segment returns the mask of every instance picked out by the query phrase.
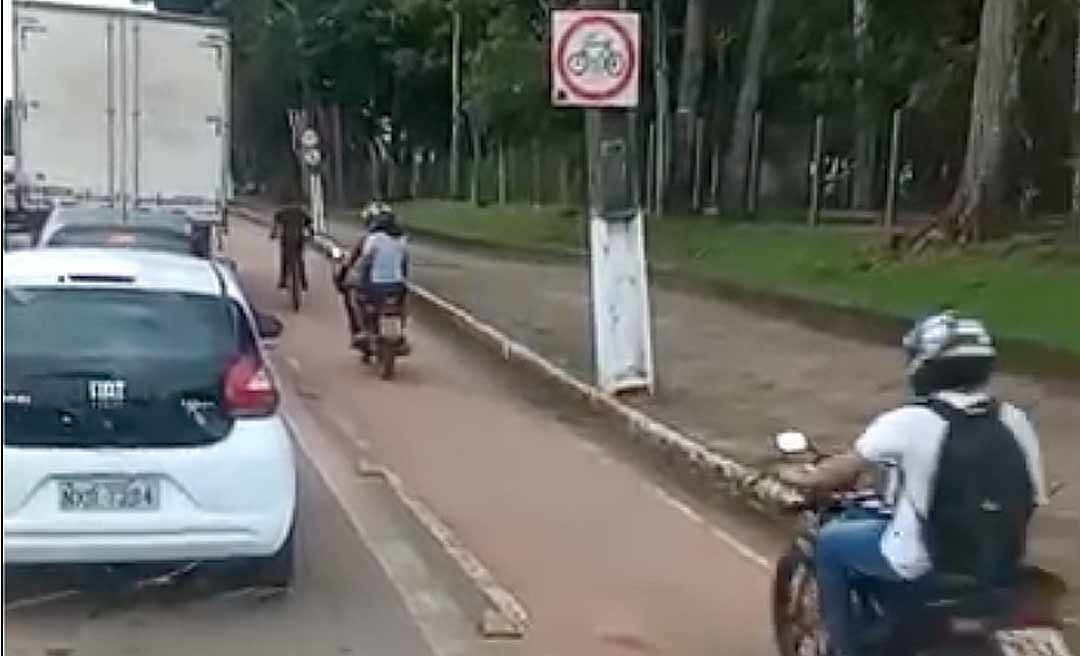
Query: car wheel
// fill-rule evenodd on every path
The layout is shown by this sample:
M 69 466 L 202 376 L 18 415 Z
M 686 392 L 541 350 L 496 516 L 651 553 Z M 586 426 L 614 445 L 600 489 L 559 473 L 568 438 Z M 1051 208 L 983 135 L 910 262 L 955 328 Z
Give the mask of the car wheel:
M 294 525 L 279 550 L 269 557 L 252 559 L 245 571 L 245 579 L 244 583 L 251 587 L 284 589 L 292 586 L 295 570 L 295 525 Z

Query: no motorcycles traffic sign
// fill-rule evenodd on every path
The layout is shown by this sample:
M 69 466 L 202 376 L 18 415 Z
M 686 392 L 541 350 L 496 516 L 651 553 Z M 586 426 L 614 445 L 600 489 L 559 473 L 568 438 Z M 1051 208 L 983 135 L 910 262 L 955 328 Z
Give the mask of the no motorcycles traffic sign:
M 574 10 L 552 11 L 552 36 L 550 54 L 552 89 L 552 101 L 555 106 L 603 108 L 631 108 L 637 106 L 639 99 L 640 61 L 640 18 L 636 12 Z

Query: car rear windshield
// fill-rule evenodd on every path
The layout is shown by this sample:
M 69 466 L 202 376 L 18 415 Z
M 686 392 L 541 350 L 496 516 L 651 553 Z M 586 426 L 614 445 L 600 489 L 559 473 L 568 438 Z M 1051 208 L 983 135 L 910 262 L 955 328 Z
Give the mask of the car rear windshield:
M 191 238 L 179 232 L 167 229 L 144 227 L 140 228 L 103 226 L 70 226 L 57 231 L 49 240 L 48 246 L 97 247 L 135 248 L 186 254 L 192 252 L 192 243 Z
M 223 406 L 222 381 L 227 366 L 239 353 L 254 353 L 254 339 L 242 309 L 231 299 L 192 294 L 106 289 L 13 288 L 4 290 L 5 344 L 4 443 L 10 446 L 92 447 L 189 446 L 213 443 L 227 435 L 233 424 Z

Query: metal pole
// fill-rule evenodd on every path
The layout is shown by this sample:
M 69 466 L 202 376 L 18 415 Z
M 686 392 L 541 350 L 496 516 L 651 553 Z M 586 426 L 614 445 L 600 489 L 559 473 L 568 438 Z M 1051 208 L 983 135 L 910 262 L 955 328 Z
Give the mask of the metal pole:
M 758 211 L 762 157 L 763 125 L 763 115 L 761 110 L 756 110 L 753 117 L 750 167 L 747 191 L 747 210 L 749 215 L 755 215 Z
M 461 47 L 462 18 L 459 6 L 455 4 L 453 8 L 452 27 L 451 82 L 452 90 L 450 160 L 450 196 L 455 199 L 460 191 L 460 142 L 461 120 Z
M 884 215 L 884 228 L 890 232 L 896 223 L 900 157 L 901 147 L 901 134 L 903 110 L 898 108 L 893 111 L 892 116 L 889 163 L 888 173 L 886 203 Z
M 810 204 L 808 216 L 808 225 L 815 226 L 819 223 L 820 209 L 821 180 L 825 125 L 824 116 L 819 114 L 815 119 L 814 135 L 810 168 L 810 179 L 811 183 L 810 196 Z

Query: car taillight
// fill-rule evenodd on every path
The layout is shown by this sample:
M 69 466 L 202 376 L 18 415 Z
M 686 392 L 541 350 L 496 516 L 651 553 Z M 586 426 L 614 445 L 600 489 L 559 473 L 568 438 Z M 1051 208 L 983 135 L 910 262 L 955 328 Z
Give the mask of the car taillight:
M 270 415 L 276 410 L 279 400 L 278 392 L 269 374 L 256 357 L 245 355 L 234 360 L 227 369 L 224 378 L 224 403 L 227 413 L 234 417 L 264 417 Z

